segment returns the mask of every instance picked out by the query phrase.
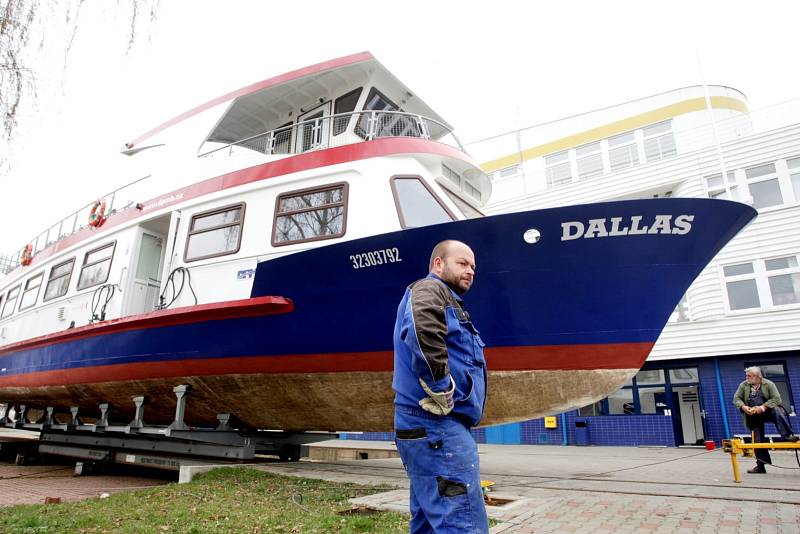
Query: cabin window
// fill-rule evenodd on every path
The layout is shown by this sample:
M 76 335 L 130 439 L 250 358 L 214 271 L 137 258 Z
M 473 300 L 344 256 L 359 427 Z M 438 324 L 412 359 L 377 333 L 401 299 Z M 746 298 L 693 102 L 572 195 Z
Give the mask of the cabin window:
M 391 122 L 391 115 L 387 116 L 377 112 L 374 123 L 372 120 L 372 114 L 368 111 L 395 111 L 399 109 L 391 100 L 380 92 L 377 88 L 372 87 L 366 99 L 364 106 L 364 111 L 355 129 L 355 133 L 363 138 L 387 136 L 380 133 L 388 128 L 387 121 Z
M 226 255 L 233 254 L 239 251 L 241 243 L 242 228 L 245 209 L 245 203 L 224 207 L 194 215 L 191 220 L 184 258 L 186 262 Z
M 19 294 L 21 286 L 19 285 L 9 291 L 6 297 L 5 302 L 3 306 L 2 313 L 0 313 L 0 318 L 5 318 L 13 314 Z
M 456 220 L 452 214 L 436 196 L 430 188 L 420 177 L 412 176 L 397 176 L 391 178 L 391 184 L 400 222 L 403 228 L 412 228 L 448 222 Z
M 42 301 L 46 301 L 63 296 L 67 293 L 70 280 L 74 265 L 75 257 L 68 260 L 55 266 L 51 269 L 44 296 Z
M 346 182 L 323 187 L 289 192 L 277 197 L 272 239 L 272 246 L 279 246 L 302 242 L 334 238 L 344 235 L 346 229 L 347 197 L 348 187 Z
M 26 281 L 24 289 L 21 296 L 19 309 L 22 310 L 32 307 L 37 302 L 40 287 L 43 279 L 43 272 L 42 272 Z
M 114 241 L 86 253 L 79 277 L 77 288 L 79 290 L 105 283 L 108 279 L 116 242 Z
M 334 115 L 349 113 L 354 111 L 362 90 L 363 89 L 360 87 L 344 95 L 337 98 L 334 103 Z M 339 117 L 335 117 L 333 128 L 333 135 L 338 135 L 345 131 L 349 122 L 351 117 L 350 115 Z

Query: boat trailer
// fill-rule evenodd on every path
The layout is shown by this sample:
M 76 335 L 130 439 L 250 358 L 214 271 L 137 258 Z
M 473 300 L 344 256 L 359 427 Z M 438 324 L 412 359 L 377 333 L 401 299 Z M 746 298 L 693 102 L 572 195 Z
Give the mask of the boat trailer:
M 100 415 L 93 424 L 83 424 L 78 406 L 70 408 L 69 423 L 58 422 L 54 407 L 47 407 L 36 422 L 28 422 L 29 408 L 23 404 L 0 403 L 0 428 L 37 431 L 40 438 L 23 447 L 18 440 L 6 444 L 16 455 L 16 464 L 23 465 L 28 463 L 37 455 L 57 455 L 81 460 L 76 466 L 76 474 L 86 474 L 94 468 L 110 463 L 130 464 L 177 471 L 185 464 L 257 461 L 257 455 L 273 455 L 284 461 L 296 462 L 307 453 L 307 444 L 337 438 L 339 434 L 331 432 L 292 432 L 269 430 L 237 429 L 233 427 L 231 413 L 217 414 L 219 425 L 215 428 L 198 428 L 185 425 L 186 399 L 192 388 L 186 384 L 173 387 L 177 400 L 174 421 L 168 426 L 145 425 L 144 413 L 147 400 L 145 396 L 134 397 L 135 413 L 133 420 L 123 426 L 109 423 L 110 403 L 99 404 Z

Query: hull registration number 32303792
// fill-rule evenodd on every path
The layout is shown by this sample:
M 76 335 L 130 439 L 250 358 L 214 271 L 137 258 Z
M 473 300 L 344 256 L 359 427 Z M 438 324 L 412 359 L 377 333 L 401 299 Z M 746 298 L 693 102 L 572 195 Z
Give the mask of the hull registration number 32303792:
M 401 262 L 401 260 L 398 248 L 387 248 L 389 249 L 384 249 L 350 255 L 349 257 L 352 263 L 352 267 L 355 269 L 359 269 L 392 263 Z

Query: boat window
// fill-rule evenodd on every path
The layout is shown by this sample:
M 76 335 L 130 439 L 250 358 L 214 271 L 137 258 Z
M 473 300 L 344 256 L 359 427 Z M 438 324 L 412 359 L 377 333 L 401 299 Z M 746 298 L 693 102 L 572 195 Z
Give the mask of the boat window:
M 365 112 L 372 111 L 397 111 L 398 107 L 387 97 L 380 92 L 377 88 L 373 87 L 370 91 L 365 102 L 364 109 Z M 364 139 L 370 134 L 374 135 L 376 129 L 380 127 L 380 119 L 370 130 L 370 113 L 363 113 L 355 129 L 355 133 Z
M 51 269 L 43 300 L 46 301 L 63 296 L 67 293 L 68 288 L 74 265 L 75 259 L 74 257 L 55 266 Z
M 292 128 L 293 122 L 289 120 L 289 122 L 281 126 L 274 131 L 273 145 L 271 153 L 274 154 L 289 154 L 291 151 Z
M 24 289 L 21 296 L 19 309 L 22 310 L 32 307 L 37 301 L 40 287 L 43 279 L 43 272 L 35 276 L 30 278 L 26 281 Z
M 346 229 L 347 197 L 348 187 L 345 182 L 322 187 L 289 192 L 277 197 L 273 229 L 272 246 L 279 246 L 303 242 L 334 238 L 344 235 Z
M 105 283 L 108 278 L 115 248 L 115 241 L 109 243 L 86 253 L 79 277 L 77 288 L 79 290 Z
M 245 203 L 219 208 L 194 215 L 191 220 L 184 258 L 186 262 L 226 255 L 233 254 L 239 251 L 241 244 L 242 228 L 245 209 Z
M 19 294 L 21 286 L 19 285 L 9 291 L 6 297 L 6 300 L 1 313 L 0 314 L 0 318 L 5 318 L 13 314 Z
M 469 219 L 482 217 L 485 216 L 482 212 L 472 206 L 447 188 L 442 188 L 443 190 L 451 200 L 455 204 L 465 217 Z
M 356 89 L 337 98 L 334 103 L 334 114 L 350 113 L 354 111 L 362 90 L 361 86 Z M 342 117 L 335 117 L 333 128 L 333 135 L 338 135 L 345 131 L 349 122 L 351 117 L 350 114 Z
M 413 228 L 452 221 L 456 219 L 435 195 L 428 185 L 423 182 L 419 176 L 396 176 L 391 178 L 391 185 L 400 221 L 402 228 Z

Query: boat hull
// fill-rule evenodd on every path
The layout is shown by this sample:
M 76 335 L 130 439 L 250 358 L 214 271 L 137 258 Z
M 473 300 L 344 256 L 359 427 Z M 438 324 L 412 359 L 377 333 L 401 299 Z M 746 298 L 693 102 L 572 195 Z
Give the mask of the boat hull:
M 477 257 L 477 274 L 473 288 L 465 297 L 466 305 L 485 342 L 490 384 L 484 425 L 523 420 L 578 407 L 607 396 L 640 368 L 683 293 L 716 253 L 755 216 L 755 210 L 738 203 L 704 199 L 669 199 L 607 203 L 509 214 L 407 230 L 334 244 L 259 263 L 250 300 L 236 305 L 226 304 L 225 313 L 197 314 L 195 308 L 171 310 L 86 327 L 0 349 L 0 401 L 96 411 L 98 403 L 112 402 L 121 418 L 133 416 L 131 397 L 145 395 L 151 399 L 144 418 L 151 423 L 171 423 L 175 405 L 172 386 L 191 384 L 186 419 L 192 424 L 213 425 L 216 413 L 230 413 L 249 427 L 295 430 L 390 430 L 392 421 L 391 334 L 397 305 L 405 287 L 425 274 L 431 248 L 442 239 L 459 239 L 471 245 Z M 530 230 L 541 236 L 533 241 Z

